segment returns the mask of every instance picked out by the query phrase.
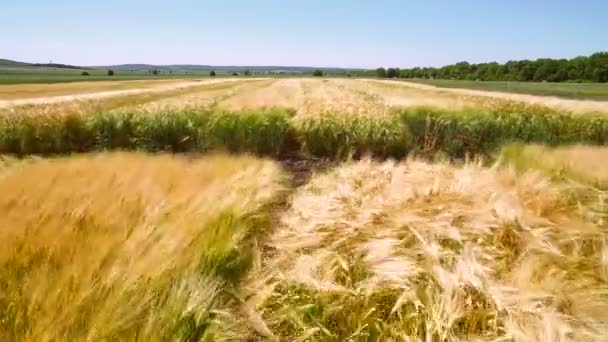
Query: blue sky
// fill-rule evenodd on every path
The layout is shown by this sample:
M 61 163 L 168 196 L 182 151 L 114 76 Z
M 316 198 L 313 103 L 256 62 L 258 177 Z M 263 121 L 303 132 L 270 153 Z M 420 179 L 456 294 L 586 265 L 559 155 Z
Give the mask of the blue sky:
M 416 1 L 398 0 L 219 0 L 215 1 L 187 0 L 107 0 L 103 1 L 47 0 L 2 0 L 0 7 L 0 57 L 31 62 L 53 62 L 83 65 L 131 63 L 173 64 L 331 66 L 372 68 L 379 66 L 438 66 L 465 60 L 472 62 L 499 61 L 545 57 L 566 58 L 608 50 L 608 0 L 514 0 L 510 1 L 494 0 L 422 0 Z

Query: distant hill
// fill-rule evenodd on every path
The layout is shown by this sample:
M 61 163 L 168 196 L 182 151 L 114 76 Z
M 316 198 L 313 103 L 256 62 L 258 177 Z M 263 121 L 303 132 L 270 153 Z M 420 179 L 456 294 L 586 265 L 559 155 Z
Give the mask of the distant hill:
M 28 66 L 31 64 L 27 63 L 20 62 L 4 59 L 0 59 L 0 66 L 12 66 L 16 67 L 23 66 Z
M 291 66 L 221 66 L 184 64 L 168 65 L 136 64 L 127 64 L 103 66 L 77 66 L 53 63 L 26 63 L 4 59 L 0 59 L 0 67 L 36 67 L 76 69 L 92 69 L 122 71 L 148 71 L 152 70 L 182 72 L 207 72 L 211 71 L 238 72 L 243 72 L 246 70 L 256 73 L 266 73 L 270 72 L 277 73 L 311 73 L 315 70 L 319 69 L 327 73 L 343 73 L 355 71 L 363 71 L 364 69 L 331 68 L 313 67 Z
M 70 65 L 61 64 L 51 63 L 32 63 L 34 64 L 29 64 L 30 66 L 37 67 L 56 68 L 78 69 L 87 69 L 89 68 L 76 66 Z
M 253 72 L 275 72 L 298 73 L 310 73 L 317 69 L 327 72 L 344 72 L 353 70 L 357 71 L 362 69 L 329 68 L 290 66 L 223 66 L 201 65 L 161 65 L 139 64 L 121 64 L 123 65 L 100 66 L 87 67 L 93 69 L 124 71 L 146 71 L 150 70 L 173 71 L 210 72 L 211 71 L 242 72 L 246 70 Z
M 85 67 L 81 67 L 77 66 L 63 64 L 51 63 L 27 63 L 4 59 L 0 59 L 0 66 L 15 67 L 29 67 L 52 68 L 56 68 L 79 69 L 86 69 Z

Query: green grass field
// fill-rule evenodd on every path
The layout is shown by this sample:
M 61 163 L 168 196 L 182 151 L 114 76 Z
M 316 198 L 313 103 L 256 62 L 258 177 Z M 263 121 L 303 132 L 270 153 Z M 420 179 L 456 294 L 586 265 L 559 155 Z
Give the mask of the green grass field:
M 70 82 L 93 81 L 129 80 L 152 79 L 191 78 L 198 78 L 210 76 L 207 72 L 191 72 L 175 71 L 171 73 L 163 71 L 158 75 L 154 75 L 148 72 L 136 71 L 115 71 L 114 76 L 108 76 L 106 70 L 91 70 L 60 68 L 24 67 L 0 66 L 0 84 L 17 84 L 40 83 L 57 83 Z M 84 76 L 80 74 L 84 71 L 88 72 L 90 76 Z M 223 75 L 218 72 L 218 77 Z
M 550 83 L 528 82 L 487 81 L 482 81 L 425 79 L 408 79 L 408 81 L 445 88 L 457 88 L 515 93 L 548 96 L 554 96 L 575 99 L 604 100 L 608 100 L 608 83 Z

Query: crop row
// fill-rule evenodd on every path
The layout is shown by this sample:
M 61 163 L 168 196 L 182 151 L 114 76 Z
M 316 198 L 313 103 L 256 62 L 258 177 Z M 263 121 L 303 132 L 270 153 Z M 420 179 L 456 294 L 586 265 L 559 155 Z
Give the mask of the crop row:
M 211 150 L 223 150 L 273 156 L 279 156 L 285 153 L 303 153 L 310 156 L 337 158 L 368 153 L 380 157 L 402 157 L 413 151 L 424 153 L 444 152 L 453 157 L 461 157 L 467 154 L 483 154 L 493 151 L 505 143 L 518 142 L 558 145 L 579 143 L 601 145 L 608 143 L 608 118 L 582 115 L 517 111 L 494 112 L 482 109 L 469 109 L 453 111 L 427 107 L 418 107 L 397 110 L 387 115 L 378 116 L 331 113 L 320 115 L 297 115 L 291 110 L 281 108 L 232 112 L 216 109 L 194 109 L 175 111 L 144 112 L 140 111 L 116 111 L 91 115 L 65 115 L 7 116 L 0 118 L 0 153 L 20 155 L 33 154 L 60 154 L 104 150 L 130 150 L 188 152 L 203 152 Z

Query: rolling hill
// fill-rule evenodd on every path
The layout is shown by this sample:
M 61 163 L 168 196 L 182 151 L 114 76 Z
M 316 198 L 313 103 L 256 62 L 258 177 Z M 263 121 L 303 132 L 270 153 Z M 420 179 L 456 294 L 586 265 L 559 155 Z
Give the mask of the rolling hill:
M 21 67 L 19 68 L 28 67 L 51 68 L 79 69 L 87 69 L 86 67 L 82 67 L 70 65 L 54 63 L 28 63 L 16 61 L 5 59 L 0 59 L 0 67 Z
M 164 65 L 142 64 L 128 64 L 97 66 L 76 66 L 64 64 L 50 63 L 28 63 L 4 59 L 0 59 L 0 67 L 43 67 L 52 68 L 83 69 L 111 70 L 120 71 L 147 71 L 151 70 L 170 71 L 208 72 L 213 70 L 217 71 L 234 72 L 241 72 L 248 70 L 252 72 L 301 73 L 310 73 L 317 69 L 330 73 L 341 73 L 351 71 L 358 71 L 363 69 L 330 68 L 316 67 L 288 66 L 222 66 L 202 65 L 184 64 Z
M 246 70 L 253 72 L 275 72 L 298 73 L 310 73 L 317 69 L 333 73 L 340 72 L 344 72 L 352 70 L 360 70 L 358 69 L 332 68 L 292 66 L 224 66 L 202 65 L 183 64 L 169 65 L 134 64 L 120 64 L 122 65 L 98 66 L 94 66 L 88 67 L 92 69 L 134 71 L 160 70 L 165 71 L 191 71 L 206 72 L 211 71 L 242 72 Z

